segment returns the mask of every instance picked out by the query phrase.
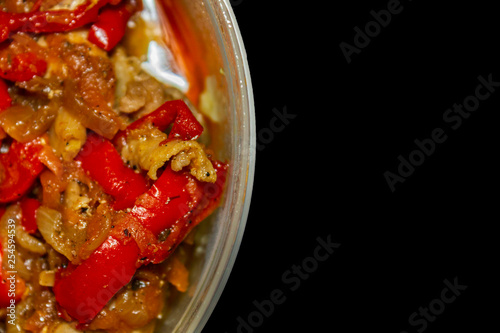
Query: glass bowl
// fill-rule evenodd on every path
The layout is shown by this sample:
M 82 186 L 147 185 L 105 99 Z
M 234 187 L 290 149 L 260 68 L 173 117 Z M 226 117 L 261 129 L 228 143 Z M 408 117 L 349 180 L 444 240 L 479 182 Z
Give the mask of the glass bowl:
M 217 159 L 229 162 L 230 166 L 225 191 L 221 205 L 209 219 L 201 223 L 196 234 L 196 250 L 190 264 L 190 290 L 175 297 L 160 325 L 157 328 L 156 332 L 201 332 L 222 292 L 230 273 L 238 251 L 245 227 L 252 191 L 255 161 L 256 133 L 253 95 L 245 49 L 234 14 L 228 0 L 206 0 L 202 1 L 182 0 L 157 0 L 163 14 L 169 19 L 162 24 L 172 24 L 170 31 L 176 31 L 177 47 L 194 60 L 193 67 L 204 75 L 199 80 L 208 78 L 216 99 L 218 113 L 212 116 L 218 121 L 210 129 L 213 135 L 210 147 L 214 148 Z

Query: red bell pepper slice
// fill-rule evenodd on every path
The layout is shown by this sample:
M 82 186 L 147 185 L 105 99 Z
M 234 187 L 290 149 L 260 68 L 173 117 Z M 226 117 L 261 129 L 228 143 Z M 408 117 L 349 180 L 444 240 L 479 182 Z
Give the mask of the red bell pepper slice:
M 87 2 L 77 7 L 73 10 L 68 10 L 36 11 L 25 13 L 9 13 L 0 11 L 0 42 L 4 41 L 9 38 L 9 34 L 21 31 L 28 33 L 43 33 L 64 32 L 76 29 L 93 22 L 97 21 L 99 12 L 102 7 L 111 2 L 116 3 L 118 1 L 102 0 L 93 1 L 89 0 Z
M 10 107 L 12 103 L 12 99 L 8 91 L 8 87 L 6 83 L 0 78 L 0 112 L 5 110 L 9 108 Z
M 199 192 L 197 196 L 201 198 L 201 200 L 193 214 L 194 215 L 192 223 L 195 226 L 209 216 L 219 205 L 226 182 L 227 174 L 229 168 L 229 164 L 218 161 L 211 161 L 217 174 L 217 179 L 215 183 L 204 183 L 197 181 L 198 185 L 195 189 Z
M 130 214 L 136 218 L 148 230 L 157 235 L 174 225 L 177 220 L 181 218 L 191 210 L 189 203 L 191 199 L 191 195 L 186 189 L 189 179 L 188 174 L 174 172 L 170 167 L 167 167 L 148 192 L 144 193 L 137 201 Z
M 13 141 L 7 153 L 0 153 L 0 203 L 6 203 L 20 199 L 31 187 L 40 173 L 44 170 L 44 166 L 40 160 L 38 155 L 42 152 L 43 146 L 38 138 L 32 141 L 24 143 Z
M 84 146 L 79 154 L 74 160 L 81 162 L 81 167 L 88 173 L 90 177 L 102 186 L 105 192 L 113 196 L 115 200 L 113 208 L 117 210 L 125 209 L 133 206 L 135 201 L 138 196 L 147 191 L 148 187 L 145 179 L 142 175 L 135 172 L 130 168 L 125 165 L 112 143 L 104 138 L 94 133 L 90 133 Z
M 21 82 L 30 80 L 36 76 L 43 76 L 47 69 L 47 64 L 45 60 L 39 58 L 32 52 L 25 53 L 19 54 L 12 59 L 11 64 L 9 69 L 0 71 L 0 77 L 7 80 L 17 82 Z
M 217 174 L 217 183 L 203 183 L 186 173 L 173 172 L 168 166 L 156 183 L 156 188 L 152 187 L 151 192 L 142 196 L 137 201 L 136 205 L 130 213 L 140 225 L 131 223 L 132 234 L 141 249 L 142 264 L 152 263 L 157 264 L 165 260 L 175 249 L 190 231 L 218 207 L 225 183 L 228 165 L 217 161 L 212 161 Z M 181 190 L 180 185 L 187 178 L 185 189 Z M 159 207 L 154 204 L 163 201 L 167 203 Z M 189 200 L 186 201 L 186 193 L 189 193 Z M 153 189 L 157 193 L 152 193 Z
M 88 37 L 88 40 L 99 47 L 107 51 L 111 51 L 121 40 L 125 34 L 128 21 L 134 12 L 138 9 L 138 5 L 135 0 L 124 2 L 116 6 L 105 7 L 101 12 L 97 21 L 91 26 Z
M 157 263 L 167 258 L 195 225 L 196 214 L 207 216 L 218 206 L 212 203 L 219 201 L 222 190 L 204 192 L 208 189 L 187 172 L 174 172 L 168 166 L 152 187 L 137 199 L 136 204 L 129 215 L 122 221 L 123 225 L 116 226 L 106 242 L 79 266 L 72 266 L 57 275 L 54 291 L 57 302 L 66 312 L 82 324 L 90 322 L 102 309 L 113 296 L 117 292 L 131 280 L 137 268 L 150 262 Z M 227 164 L 215 163 L 218 175 L 224 183 Z M 158 236 L 165 230 L 172 230 L 163 240 L 159 240 Z M 223 186 L 222 182 L 217 184 L 213 186 Z
M 187 221 L 195 226 L 213 212 L 218 205 L 225 184 L 228 164 L 217 161 L 212 161 L 217 175 L 217 180 L 215 184 L 202 182 L 197 180 L 187 172 L 175 172 L 168 165 L 161 175 L 148 192 L 139 197 L 130 213 L 142 226 L 149 231 L 156 237 L 166 230 L 175 226 L 185 216 Z
M 92 255 L 79 266 L 70 265 L 66 270 L 62 270 L 57 274 L 55 284 L 53 290 L 57 301 L 62 308 L 72 317 L 76 319 L 81 323 L 88 323 L 95 317 L 116 293 L 124 286 L 130 282 L 137 269 L 136 263 L 139 256 L 139 250 L 136 243 L 132 240 L 124 243 L 111 236 L 93 253 Z
M 113 141 L 116 145 L 126 138 L 126 137 L 131 130 L 136 129 L 147 123 L 151 123 L 156 127 L 162 131 L 164 131 L 173 123 L 171 131 L 169 135 L 169 139 L 174 138 L 184 140 L 196 140 L 203 133 L 203 127 L 198 121 L 184 101 L 180 100 L 176 100 L 172 101 L 168 101 L 151 113 L 137 120 L 131 124 L 124 130 L 118 132 Z
M 22 213 L 22 218 L 21 222 L 23 227 L 25 231 L 33 235 L 38 229 L 36 219 L 36 214 L 37 210 L 40 206 L 40 202 L 36 199 L 32 198 L 25 197 L 20 201 L 20 205 Z

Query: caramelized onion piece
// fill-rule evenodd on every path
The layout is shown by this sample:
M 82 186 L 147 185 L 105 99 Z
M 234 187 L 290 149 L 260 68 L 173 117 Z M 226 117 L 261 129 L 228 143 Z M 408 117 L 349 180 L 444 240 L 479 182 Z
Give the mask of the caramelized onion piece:
M 57 102 L 53 101 L 47 105 L 41 107 L 36 111 L 29 106 L 15 105 L 6 110 L 0 114 L 0 123 L 6 133 L 19 142 L 25 142 L 32 141 L 46 132 L 49 128 L 57 115 L 58 107 Z
M 159 272 L 143 268 L 138 270 L 132 281 L 117 294 L 89 325 L 89 330 L 103 330 L 111 332 L 151 332 L 159 313 L 161 313 L 164 306 L 165 292 L 163 287 L 164 283 L 160 276 Z
M 42 255 L 46 253 L 46 249 L 43 242 L 32 236 L 27 232 L 26 232 L 22 226 L 18 225 L 16 227 L 16 240 L 19 245 L 31 252 Z
M 88 221 L 88 225 L 86 231 L 86 242 L 82 244 L 78 254 L 84 260 L 88 258 L 107 238 L 111 227 L 114 212 L 113 212 L 111 207 L 107 203 L 103 203 L 98 206 L 94 214 L 90 217 Z
M 122 122 L 114 112 L 113 110 L 105 105 L 97 105 L 93 108 L 87 104 L 82 96 L 78 92 L 76 85 L 70 81 L 67 81 L 63 97 L 63 103 L 66 109 L 84 126 L 92 130 L 102 136 L 108 139 L 112 139 L 121 127 Z
M 185 265 L 175 256 L 170 259 L 167 266 L 166 277 L 168 282 L 174 286 L 181 292 L 186 292 L 189 286 L 189 272 Z
M 14 226 L 19 227 L 22 215 L 21 209 L 19 204 L 15 204 L 7 207 L 6 211 L 0 220 L 0 243 L 3 248 L 3 264 L 5 269 L 8 262 L 9 256 L 8 246 L 9 244 L 9 226 L 13 223 L 8 221 L 14 221 Z M 28 269 L 25 264 L 24 260 L 21 258 L 20 251 L 14 251 L 15 259 L 15 270 L 18 273 L 19 277 L 25 280 L 30 280 L 32 273 Z M 6 270 L 12 270 L 11 268 Z
M 70 260 L 74 258 L 70 241 L 66 238 L 63 228 L 62 214 L 59 211 L 43 206 L 37 209 L 36 219 L 39 230 L 46 242 L 54 248 L 58 252 L 64 255 Z

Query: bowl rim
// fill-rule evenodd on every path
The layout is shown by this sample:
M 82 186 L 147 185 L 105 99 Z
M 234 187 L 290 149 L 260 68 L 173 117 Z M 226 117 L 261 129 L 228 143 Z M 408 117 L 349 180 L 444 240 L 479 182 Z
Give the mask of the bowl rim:
M 174 331 L 178 331 L 179 327 L 184 327 L 179 331 L 188 332 L 201 332 L 205 326 L 221 296 L 233 268 L 242 240 L 248 217 L 253 189 L 256 157 L 256 127 L 254 97 L 247 55 L 243 40 L 236 18 L 229 0 L 206 0 L 205 2 L 208 13 L 213 24 L 217 29 L 217 37 L 219 45 L 226 55 L 229 48 L 237 60 L 235 71 L 241 91 L 239 98 L 241 99 L 241 110 L 244 119 L 245 133 L 242 140 L 249 140 L 238 148 L 242 150 L 241 162 L 236 170 L 233 169 L 232 179 L 239 179 L 239 187 L 245 190 L 238 194 L 244 200 L 238 219 L 234 216 L 231 220 L 230 227 L 224 240 L 224 248 L 230 246 L 230 252 L 220 250 L 216 256 L 212 256 L 207 272 L 202 273 L 202 278 L 195 294 L 188 305 L 184 314 Z M 225 36 L 230 45 L 228 45 L 220 36 Z M 217 13 L 221 13 L 224 17 L 218 17 Z M 218 280 L 216 284 L 211 278 Z M 201 297 L 203 301 L 199 302 Z

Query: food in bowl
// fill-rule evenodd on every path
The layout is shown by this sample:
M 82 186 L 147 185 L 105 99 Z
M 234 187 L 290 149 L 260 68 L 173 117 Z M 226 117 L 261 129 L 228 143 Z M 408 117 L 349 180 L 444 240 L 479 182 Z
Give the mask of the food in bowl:
M 164 84 L 144 69 L 148 41 L 158 37 L 141 15 L 142 4 L 135 0 L 7 0 L 0 3 L 0 269 L 0 332 L 152 332 L 172 293 L 187 291 L 189 284 L 188 260 L 193 249 L 194 229 L 217 208 L 223 193 L 228 164 L 218 160 L 210 146 L 209 118 L 194 110 L 202 91 L 197 86 L 187 91 Z

